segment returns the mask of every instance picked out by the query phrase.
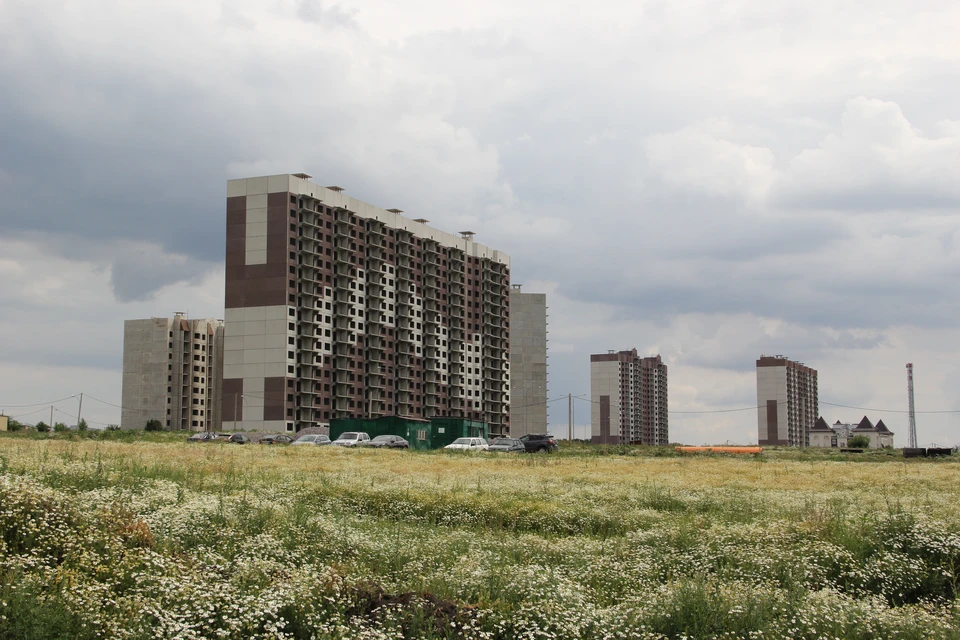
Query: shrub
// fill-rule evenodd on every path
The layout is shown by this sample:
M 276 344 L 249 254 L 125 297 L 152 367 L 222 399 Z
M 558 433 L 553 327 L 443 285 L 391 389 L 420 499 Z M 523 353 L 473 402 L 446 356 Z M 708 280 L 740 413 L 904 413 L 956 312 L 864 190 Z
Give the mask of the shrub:
M 145 426 L 145 431 L 162 431 L 163 429 L 162 425 L 160 421 L 156 419 L 148 420 Z
M 88 424 L 85 419 L 81 419 L 78 424 L 77 428 L 79 432 L 84 432 L 88 430 Z
M 848 441 L 847 446 L 851 448 L 869 448 L 870 444 L 870 440 L 868 436 L 860 434 L 852 437 Z
M 57 422 L 54 426 L 54 432 L 59 432 L 57 433 L 66 432 L 69 430 L 67 426 L 63 423 L 61 422 Z
M 50 427 L 46 423 L 42 421 L 38 421 L 35 426 L 36 430 L 39 432 L 50 432 Z

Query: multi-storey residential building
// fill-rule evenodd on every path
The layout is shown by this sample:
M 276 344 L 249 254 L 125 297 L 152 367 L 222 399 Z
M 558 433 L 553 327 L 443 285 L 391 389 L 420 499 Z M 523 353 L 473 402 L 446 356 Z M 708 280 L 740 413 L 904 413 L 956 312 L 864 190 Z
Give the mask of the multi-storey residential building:
M 510 436 L 519 437 L 529 433 L 547 433 L 547 316 L 546 293 L 522 293 L 520 284 L 511 285 L 510 298 L 511 338 L 510 343 L 511 396 L 510 415 Z
M 213 319 L 188 319 L 179 313 L 172 318 L 155 318 L 124 321 L 124 336 L 121 425 L 124 429 L 143 429 L 148 420 L 156 419 L 167 429 L 218 430 L 221 426 L 221 414 L 223 321 Z
M 632 350 L 591 355 L 591 407 L 592 441 L 596 443 L 628 443 L 658 445 L 668 444 L 669 438 L 667 367 L 659 356 L 639 358 L 636 348 Z
M 801 363 L 792 361 L 782 356 L 762 356 L 756 362 L 757 380 L 758 444 L 765 445 L 810 446 L 810 433 L 819 417 L 817 371 Z
M 404 218 L 399 209 L 382 209 L 345 195 L 341 187 L 321 187 L 306 173 L 228 180 L 223 420 L 237 421 L 239 429 L 291 431 L 327 425 L 330 419 L 390 416 L 425 418 L 446 415 L 486 421 L 492 433 L 509 432 L 509 256 L 473 241 L 473 232 L 445 233 L 427 225 L 428 220 Z

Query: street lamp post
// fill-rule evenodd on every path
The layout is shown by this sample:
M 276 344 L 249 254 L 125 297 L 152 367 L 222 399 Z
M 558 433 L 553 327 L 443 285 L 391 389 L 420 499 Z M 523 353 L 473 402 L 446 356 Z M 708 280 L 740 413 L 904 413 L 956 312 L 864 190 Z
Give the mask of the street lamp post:
M 235 395 L 235 399 L 233 427 L 233 431 L 236 432 L 237 430 L 237 425 L 238 403 L 242 408 L 242 402 L 246 400 L 244 394 L 238 392 L 233 395 Z

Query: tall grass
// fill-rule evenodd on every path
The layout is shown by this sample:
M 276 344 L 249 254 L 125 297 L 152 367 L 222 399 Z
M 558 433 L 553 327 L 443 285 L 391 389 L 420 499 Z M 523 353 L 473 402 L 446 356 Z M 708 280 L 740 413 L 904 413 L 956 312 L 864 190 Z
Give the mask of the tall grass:
M 165 433 L 115 439 L 0 437 L 0 594 L 10 610 L 0 607 L 0 637 L 224 637 L 231 638 L 476 637 L 480 638 L 713 637 L 958 637 L 957 600 L 960 553 L 958 464 L 951 461 L 835 460 L 817 453 L 743 459 L 723 456 L 678 457 L 659 449 L 598 452 L 574 447 L 553 456 L 505 456 L 186 443 Z

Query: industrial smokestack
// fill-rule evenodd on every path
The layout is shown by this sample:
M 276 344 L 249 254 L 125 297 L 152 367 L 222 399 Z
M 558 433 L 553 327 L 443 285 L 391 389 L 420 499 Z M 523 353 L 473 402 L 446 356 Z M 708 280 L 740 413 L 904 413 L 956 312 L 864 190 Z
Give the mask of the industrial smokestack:
M 917 448 L 917 440 L 915 414 L 914 394 L 913 363 L 906 363 L 907 372 L 908 392 L 908 448 Z

